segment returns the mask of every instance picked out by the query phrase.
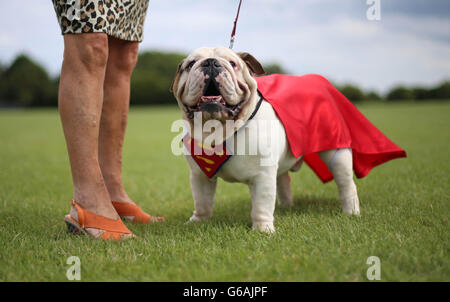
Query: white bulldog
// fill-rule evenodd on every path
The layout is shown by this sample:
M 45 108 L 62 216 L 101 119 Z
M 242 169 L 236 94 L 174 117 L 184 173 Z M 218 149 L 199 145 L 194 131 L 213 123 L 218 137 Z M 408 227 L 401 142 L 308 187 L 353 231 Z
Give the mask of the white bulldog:
M 290 185 L 289 171 L 297 171 L 302 163 L 302 157 L 295 158 L 291 152 L 284 128 L 271 105 L 263 99 L 261 104 L 254 75 L 264 74 L 264 70 L 258 61 L 248 53 L 236 53 L 226 47 L 201 48 L 194 51 L 180 63 L 172 87 L 172 91 L 183 113 L 183 119 L 191 125 L 190 129 L 194 129 L 194 120 L 200 114 L 202 124 L 214 119 L 225 126 L 227 120 L 242 121 L 241 125 L 245 123 L 246 129 L 257 129 L 257 133 L 252 133 L 256 140 L 247 139 L 246 131 L 238 131 L 231 134 L 224 132 L 219 136 L 228 139 L 234 137 L 233 153 L 236 154 L 237 148 L 245 146 L 245 150 L 257 150 L 256 153 L 231 156 L 211 179 L 205 174 L 191 155 L 186 155 L 190 170 L 190 179 L 194 202 L 194 211 L 190 221 L 199 221 L 212 217 L 214 198 L 218 176 L 228 182 L 239 182 L 248 184 L 250 190 L 252 203 L 251 217 L 253 224 L 253 229 L 265 232 L 274 232 L 274 213 L 276 198 L 281 206 L 289 207 L 293 205 L 293 201 Z M 327 165 L 337 184 L 343 212 L 349 214 L 359 214 L 359 202 L 356 188 L 353 178 L 352 153 L 351 149 L 335 149 L 319 152 L 320 157 Z M 209 129 L 202 129 L 202 139 L 215 134 Z M 269 127 L 249 127 L 268 123 Z M 272 159 L 269 164 L 263 162 L 268 158 Z

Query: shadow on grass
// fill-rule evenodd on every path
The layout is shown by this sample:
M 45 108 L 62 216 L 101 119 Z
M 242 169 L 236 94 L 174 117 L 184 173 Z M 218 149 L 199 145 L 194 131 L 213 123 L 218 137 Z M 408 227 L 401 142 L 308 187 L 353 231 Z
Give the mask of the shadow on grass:
M 252 225 L 251 216 L 251 202 L 249 198 L 229 200 L 215 205 L 213 216 L 209 219 L 198 223 L 186 224 L 185 232 L 191 232 L 196 225 L 202 225 L 202 227 L 210 228 L 211 227 L 221 229 L 247 228 L 250 230 Z M 277 205 L 274 216 L 302 215 L 308 215 L 332 217 L 341 212 L 341 208 L 339 200 L 335 198 L 328 198 L 297 196 L 294 199 L 294 206 L 291 208 L 283 208 Z M 188 220 L 192 213 L 183 213 L 179 212 L 171 218 L 177 220 L 175 228 L 183 224 Z
M 334 198 L 324 198 L 314 197 L 294 196 L 294 206 L 291 208 L 284 208 L 277 205 L 276 210 L 276 214 L 285 215 L 294 212 L 304 214 L 315 214 L 327 216 L 332 216 L 339 212 L 340 212 L 341 206 L 339 200 Z

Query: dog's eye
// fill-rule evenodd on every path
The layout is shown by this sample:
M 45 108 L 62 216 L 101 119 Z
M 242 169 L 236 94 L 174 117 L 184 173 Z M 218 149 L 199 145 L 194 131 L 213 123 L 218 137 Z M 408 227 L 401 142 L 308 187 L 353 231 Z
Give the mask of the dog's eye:
M 191 69 L 196 62 L 195 60 L 191 61 L 190 61 L 186 67 L 186 69 L 189 69 L 187 70 Z
M 230 65 L 234 68 L 236 67 L 236 63 L 233 61 L 229 61 Z

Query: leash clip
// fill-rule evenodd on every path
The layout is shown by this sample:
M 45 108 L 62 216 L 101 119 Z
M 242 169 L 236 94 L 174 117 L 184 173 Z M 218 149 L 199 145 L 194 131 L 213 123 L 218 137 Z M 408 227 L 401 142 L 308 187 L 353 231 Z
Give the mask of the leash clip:
M 232 49 L 234 44 L 234 39 L 235 41 L 234 35 L 232 38 L 231 36 L 229 48 Z

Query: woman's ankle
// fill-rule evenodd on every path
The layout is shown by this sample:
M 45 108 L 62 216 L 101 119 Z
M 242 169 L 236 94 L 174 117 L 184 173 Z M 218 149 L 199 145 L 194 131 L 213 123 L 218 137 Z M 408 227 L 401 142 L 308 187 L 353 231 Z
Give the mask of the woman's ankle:
M 118 215 L 111 203 L 108 192 L 100 192 L 87 188 L 83 190 L 75 190 L 74 195 L 74 201 L 80 205 L 84 209 L 105 217 L 113 219 L 117 219 Z
M 111 201 L 124 202 L 135 204 L 133 200 L 129 197 L 124 188 L 122 183 L 120 182 L 114 181 L 110 181 L 108 182 L 105 178 L 105 185 L 109 194 L 110 199 Z

